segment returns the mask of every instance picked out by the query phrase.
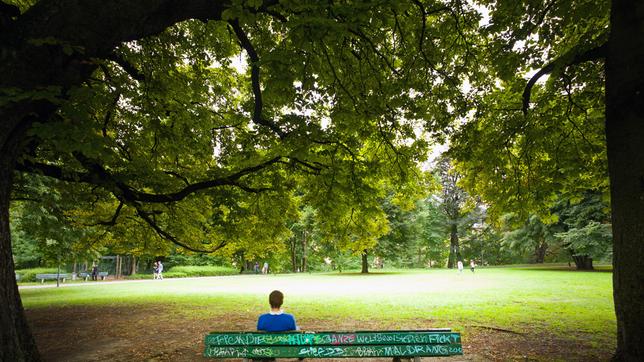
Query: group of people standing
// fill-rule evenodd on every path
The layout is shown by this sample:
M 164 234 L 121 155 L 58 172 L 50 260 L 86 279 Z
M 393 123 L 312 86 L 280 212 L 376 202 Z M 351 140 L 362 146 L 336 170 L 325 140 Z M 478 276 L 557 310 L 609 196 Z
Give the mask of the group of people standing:
M 263 266 L 261 270 L 262 274 L 268 274 L 269 270 L 269 266 L 268 262 L 264 262 Z M 258 274 L 259 272 L 259 262 L 255 262 L 254 266 L 254 270 L 255 274 Z
M 457 267 L 459 271 L 459 273 L 462 273 L 464 266 L 463 267 L 463 262 L 460 260 L 458 260 L 457 265 Z M 476 265 L 473 259 L 471 259 L 470 262 L 470 268 L 473 273 L 475 271 L 475 267 Z
M 154 279 L 164 280 L 163 279 L 163 274 L 162 276 L 163 269 L 163 265 L 161 261 L 159 260 L 160 261 L 155 261 L 153 264 L 153 271 Z

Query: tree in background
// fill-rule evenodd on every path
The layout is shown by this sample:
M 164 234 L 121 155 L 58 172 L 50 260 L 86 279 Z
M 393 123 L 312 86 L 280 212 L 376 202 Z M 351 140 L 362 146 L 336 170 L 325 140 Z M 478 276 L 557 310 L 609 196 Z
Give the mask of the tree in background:
M 566 228 L 555 235 L 569 252 L 577 268 L 586 270 L 593 269 L 593 259 L 610 259 L 612 255 L 612 234 L 609 209 L 601 194 L 591 192 L 583 195 L 579 200 L 566 200 L 559 213 L 560 220 Z
M 415 244 L 418 251 L 418 259 L 416 265 L 420 267 L 425 266 L 431 267 L 435 265 L 442 267 L 449 256 L 449 240 L 446 236 L 446 229 L 447 221 L 444 214 L 441 209 L 440 200 L 435 194 L 418 201 L 415 209 L 410 221 L 415 235 Z
M 463 261 L 460 249 L 459 240 L 459 233 L 463 234 L 463 224 L 469 221 L 468 212 L 466 205 L 470 199 L 468 193 L 463 190 L 458 184 L 462 176 L 452 165 L 451 159 L 444 155 L 438 162 L 436 166 L 436 171 L 442 187 L 441 198 L 441 208 L 446 218 L 450 242 L 449 255 L 447 267 L 452 268 L 456 267 L 457 261 Z
M 506 227 L 502 239 L 502 243 L 507 247 L 518 252 L 523 255 L 529 254 L 530 258 L 529 262 L 536 263 L 544 263 L 548 252 L 552 245 L 559 240 L 555 237 L 555 233 L 562 230 L 560 226 L 556 224 L 546 224 L 536 215 L 531 215 L 521 224 L 520 218 L 515 214 L 507 214 L 502 217 L 501 223 Z

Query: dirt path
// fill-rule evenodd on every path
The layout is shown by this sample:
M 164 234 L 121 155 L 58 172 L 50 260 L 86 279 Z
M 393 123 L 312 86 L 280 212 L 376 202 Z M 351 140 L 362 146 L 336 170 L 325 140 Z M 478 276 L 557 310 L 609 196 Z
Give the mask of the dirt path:
M 69 307 L 28 310 L 27 314 L 39 347 L 45 361 L 83 362 L 88 361 L 207 361 L 201 356 L 204 336 L 210 331 L 250 330 L 254 326 L 256 317 L 242 314 L 209 320 L 185 317 L 169 308 L 151 307 Z M 545 361 L 555 360 L 576 361 L 602 361 L 610 359 L 610 349 L 602 350 L 585 345 L 542 335 L 523 335 L 491 329 L 472 326 L 463 337 L 464 356 L 447 359 L 423 358 L 423 361 Z M 312 330 L 401 329 L 397 326 L 345 319 L 340 321 L 319 320 L 306 322 L 301 328 Z M 419 329 L 439 326 L 432 326 L 431 320 L 418 320 L 404 324 L 404 329 Z M 330 362 L 346 362 L 352 359 L 320 360 Z M 373 359 L 372 361 L 390 361 L 390 359 Z

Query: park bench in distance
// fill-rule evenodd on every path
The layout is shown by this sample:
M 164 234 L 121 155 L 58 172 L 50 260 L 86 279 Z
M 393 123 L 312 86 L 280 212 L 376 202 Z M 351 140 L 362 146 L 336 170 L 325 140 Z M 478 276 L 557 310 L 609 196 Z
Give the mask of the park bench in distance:
M 80 272 L 78 276 L 86 281 L 91 277 L 91 273 L 85 272 Z M 108 276 L 108 272 L 99 272 L 97 276 L 101 278 L 101 280 L 106 280 L 104 279 Z
M 58 274 L 53 273 L 55 274 L 36 274 L 36 279 L 41 281 L 42 284 L 46 280 L 53 280 L 60 279 L 63 283 L 68 278 L 68 274 L 64 273 Z
M 453 332 L 449 329 L 432 329 L 430 330 L 391 331 L 324 332 L 303 332 L 299 331 L 278 333 L 250 332 L 213 332 L 205 336 L 205 347 L 204 356 L 212 358 L 242 358 L 246 360 L 256 358 L 341 358 L 347 357 L 358 358 L 392 357 L 394 361 L 399 361 L 404 358 L 419 361 L 421 357 L 434 357 L 458 355 L 462 355 L 462 350 L 460 334 Z

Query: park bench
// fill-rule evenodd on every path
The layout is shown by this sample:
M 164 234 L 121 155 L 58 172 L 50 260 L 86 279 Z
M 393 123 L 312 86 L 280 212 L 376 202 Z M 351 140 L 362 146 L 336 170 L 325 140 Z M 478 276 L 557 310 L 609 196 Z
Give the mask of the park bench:
M 462 355 L 462 350 L 460 334 L 453 332 L 449 329 L 432 329 L 430 330 L 393 331 L 324 332 L 291 332 L 275 333 L 253 332 L 213 332 L 205 336 L 205 347 L 204 356 L 212 358 L 243 358 L 245 362 L 249 359 L 276 358 L 362 358 L 391 357 L 395 362 L 404 359 L 413 359 L 418 362 L 421 357 L 434 357 L 458 355 Z
M 42 284 L 46 280 L 53 280 L 60 279 L 63 283 L 68 278 L 68 274 L 64 273 L 58 274 L 53 273 L 55 274 L 36 274 L 36 279 L 41 281 Z
M 81 272 L 80 274 L 79 272 L 79 277 L 84 279 L 86 281 L 91 277 L 91 273 L 85 272 Z M 101 278 L 101 280 L 106 280 L 104 279 L 108 276 L 108 272 L 99 272 L 98 275 L 99 278 Z

